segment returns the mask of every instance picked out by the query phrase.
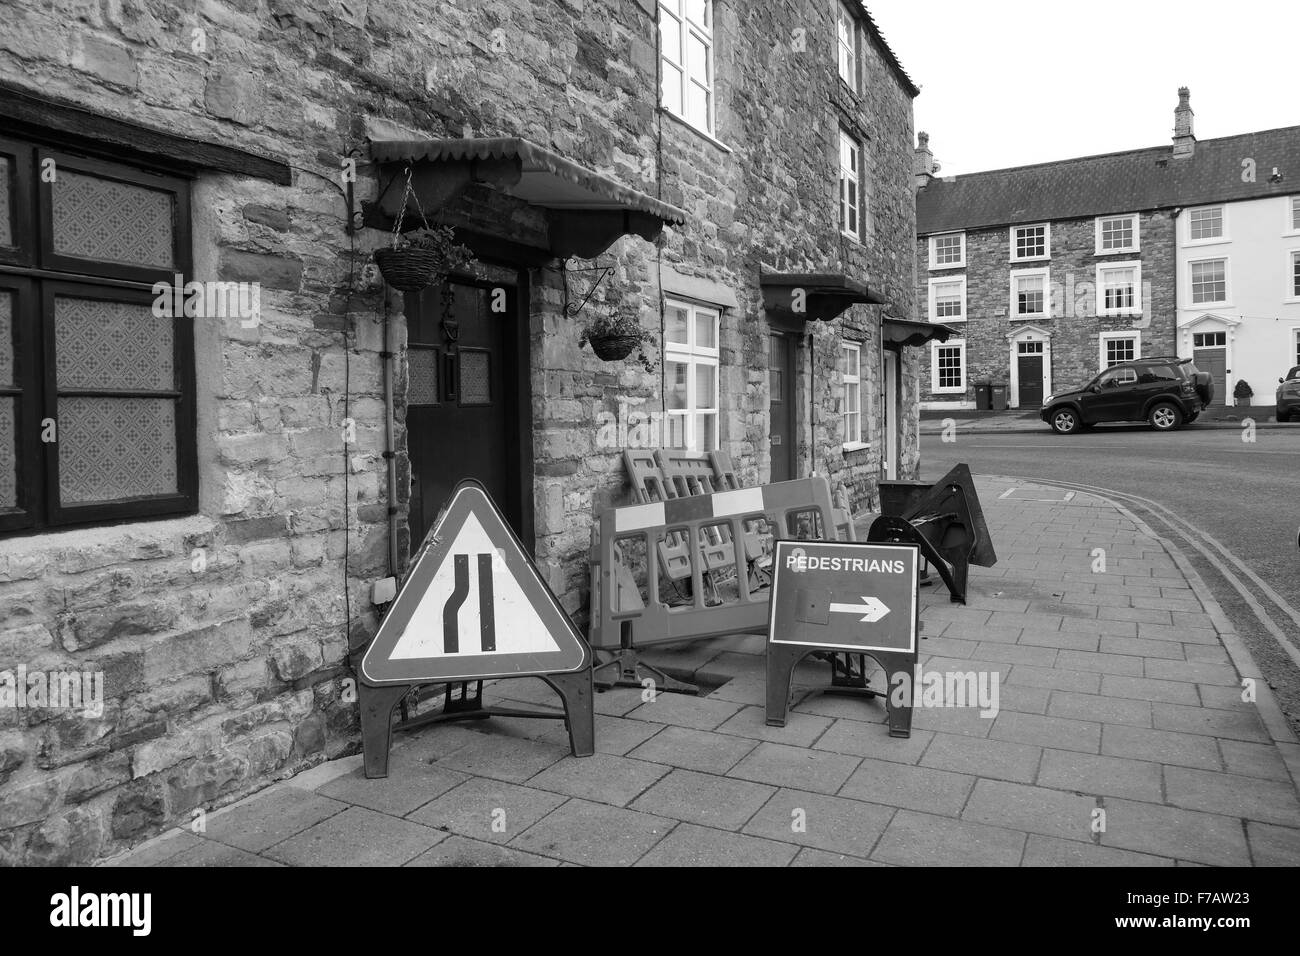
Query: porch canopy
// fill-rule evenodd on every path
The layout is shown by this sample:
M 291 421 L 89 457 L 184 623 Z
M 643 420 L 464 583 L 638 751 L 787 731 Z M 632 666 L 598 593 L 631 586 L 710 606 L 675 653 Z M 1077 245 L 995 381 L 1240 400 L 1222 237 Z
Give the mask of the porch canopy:
M 866 284 L 842 274 L 792 273 L 768 273 L 760 276 L 765 308 L 770 317 L 787 322 L 832 321 L 854 304 L 887 304 L 887 300 L 878 293 L 869 290 Z
M 442 207 L 472 185 L 483 184 L 547 211 L 549 254 L 561 258 L 596 258 L 623 235 L 635 234 L 651 242 L 658 238 L 666 224 L 682 225 L 687 215 L 680 209 L 638 191 L 522 138 L 464 138 L 408 141 L 379 141 L 370 143 L 371 158 L 382 164 L 411 165 L 413 189 L 426 213 Z M 391 220 L 399 213 L 404 192 L 401 180 L 395 180 L 380 198 L 379 210 Z
M 882 340 L 885 347 L 921 346 L 932 340 L 946 342 L 951 337 L 959 334 L 950 327 L 935 323 L 909 320 L 890 317 L 885 317 L 882 322 Z

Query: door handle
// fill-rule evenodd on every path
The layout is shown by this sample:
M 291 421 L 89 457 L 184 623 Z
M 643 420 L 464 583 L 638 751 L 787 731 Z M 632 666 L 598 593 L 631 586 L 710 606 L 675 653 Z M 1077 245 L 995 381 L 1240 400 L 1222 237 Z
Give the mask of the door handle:
M 443 401 L 453 403 L 456 399 L 456 373 L 457 367 L 455 349 L 449 349 L 444 357 L 444 371 L 443 378 L 444 394 Z

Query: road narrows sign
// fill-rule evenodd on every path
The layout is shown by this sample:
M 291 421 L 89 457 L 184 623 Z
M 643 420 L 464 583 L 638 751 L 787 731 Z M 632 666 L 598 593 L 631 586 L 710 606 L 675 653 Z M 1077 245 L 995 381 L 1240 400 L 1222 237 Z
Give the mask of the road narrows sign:
M 481 486 L 468 482 L 459 487 L 428 536 L 428 541 L 360 664 L 363 678 L 370 684 L 456 681 L 576 672 L 590 665 L 590 651 Z

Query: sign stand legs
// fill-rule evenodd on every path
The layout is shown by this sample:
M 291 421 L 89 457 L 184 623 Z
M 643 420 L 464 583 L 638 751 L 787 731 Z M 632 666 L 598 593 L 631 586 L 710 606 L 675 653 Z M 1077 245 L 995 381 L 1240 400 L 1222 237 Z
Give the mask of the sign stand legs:
M 366 778 L 380 778 L 388 776 L 388 762 L 392 731 L 392 713 L 411 688 L 405 685 L 373 687 L 360 682 L 358 686 L 365 774 Z
M 887 703 L 889 732 L 891 737 L 908 738 L 911 730 L 914 670 L 916 659 L 914 654 L 873 654 L 868 655 L 879 664 L 887 676 L 887 686 L 883 691 L 873 692 L 875 696 L 883 696 Z M 793 671 L 804 658 L 815 652 L 814 648 L 796 645 L 768 643 L 766 659 L 766 722 L 767 726 L 782 727 L 786 725 L 790 700 Z M 896 707 L 893 690 L 901 680 L 906 682 L 909 691 L 903 696 L 905 704 Z
M 589 668 L 576 673 L 541 676 L 561 696 L 573 755 L 577 757 L 592 756 L 594 750 L 593 671 Z

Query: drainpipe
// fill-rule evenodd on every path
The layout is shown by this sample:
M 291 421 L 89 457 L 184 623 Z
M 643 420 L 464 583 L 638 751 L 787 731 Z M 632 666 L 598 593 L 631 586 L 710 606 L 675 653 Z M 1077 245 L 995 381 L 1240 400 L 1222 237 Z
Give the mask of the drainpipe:
M 388 290 L 385 289 L 384 328 L 384 349 L 382 353 L 386 443 L 383 455 L 387 465 L 387 500 L 389 560 L 389 576 L 395 577 L 398 572 L 396 472 L 393 382 L 394 358 L 391 339 L 392 333 Z

